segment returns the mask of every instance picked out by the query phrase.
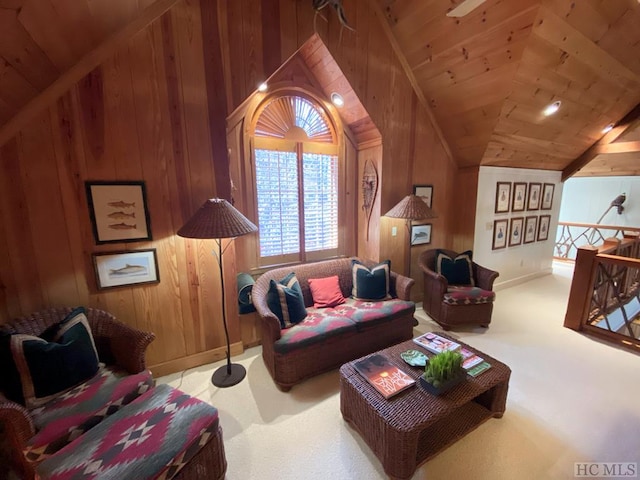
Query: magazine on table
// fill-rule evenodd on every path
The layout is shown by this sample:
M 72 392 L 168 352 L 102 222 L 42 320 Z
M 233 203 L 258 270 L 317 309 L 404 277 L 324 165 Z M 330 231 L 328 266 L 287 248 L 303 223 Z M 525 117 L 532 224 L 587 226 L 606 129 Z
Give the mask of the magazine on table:
M 415 380 L 399 368 L 389 362 L 387 358 L 380 354 L 374 354 L 364 359 L 354 362 L 354 368 L 377 390 L 387 399 L 415 384 Z
M 462 347 L 459 351 L 463 358 L 463 369 L 468 370 L 484 361 L 484 359 L 466 348 Z
M 446 351 L 455 351 L 461 348 L 460 344 L 449 339 L 443 337 L 433 332 L 428 332 L 413 339 L 414 342 L 432 352 L 437 354 Z
M 479 375 L 492 367 L 491 366 L 487 361 L 483 361 L 474 366 L 467 370 L 467 374 L 473 377 L 475 377 Z

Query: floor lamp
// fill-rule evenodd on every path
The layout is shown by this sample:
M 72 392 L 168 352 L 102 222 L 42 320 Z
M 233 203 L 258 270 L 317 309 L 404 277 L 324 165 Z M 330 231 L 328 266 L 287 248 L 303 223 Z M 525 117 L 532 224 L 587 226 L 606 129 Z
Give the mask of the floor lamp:
M 422 199 L 414 194 L 411 194 L 406 196 L 395 206 L 384 215 L 385 217 L 405 219 L 409 238 L 411 246 L 412 241 L 411 236 L 411 225 L 413 220 L 424 220 L 433 218 L 437 218 L 437 216 L 433 209 L 428 206 Z M 407 275 L 410 275 L 410 257 L 408 262 L 405 255 L 405 268 Z
M 255 232 L 259 229 L 225 199 L 213 198 L 206 201 L 194 215 L 178 230 L 177 234 L 182 237 L 200 239 L 215 239 L 218 249 L 214 253 L 219 266 L 222 295 L 222 315 L 226 340 L 226 351 L 227 365 L 219 368 L 213 373 L 212 382 L 217 387 L 230 387 L 242 381 L 246 375 L 246 370 L 241 364 L 231 364 L 230 353 L 230 343 L 226 317 L 226 307 L 223 268 L 223 255 L 230 242 L 222 249 L 222 240 L 226 238 L 232 239 L 236 237 Z

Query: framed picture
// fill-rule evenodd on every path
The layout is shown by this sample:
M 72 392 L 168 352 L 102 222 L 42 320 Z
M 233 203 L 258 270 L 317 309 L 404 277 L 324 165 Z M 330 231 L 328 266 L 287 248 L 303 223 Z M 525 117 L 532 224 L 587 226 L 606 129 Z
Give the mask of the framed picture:
M 96 276 L 97 285 L 100 290 L 109 288 L 133 285 L 137 285 L 159 283 L 159 271 L 157 262 L 156 249 L 147 249 L 145 250 L 126 251 L 97 253 L 93 253 L 93 260 Z
M 420 198 L 426 203 L 428 207 L 432 208 L 433 189 L 433 185 L 413 185 L 413 193 Z
M 416 245 L 427 244 L 431 243 L 431 224 L 424 224 L 422 225 L 412 225 L 411 230 L 411 244 L 412 246 Z
M 527 210 L 538 210 L 540 206 L 541 188 L 542 187 L 541 183 L 529 183 L 529 190 L 528 195 Z
M 495 207 L 495 213 L 502 213 L 509 212 L 510 203 L 511 199 L 511 182 L 497 182 L 496 192 Z
M 549 215 L 541 215 L 539 218 L 539 224 L 537 238 L 538 241 L 544 241 L 548 239 L 550 222 L 551 216 Z
M 523 217 L 517 217 L 511 219 L 510 225 L 509 236 L 509 246 L 514 246 L 522 244 L 523 230 L 523 225 L 524 221 Z
M 507 244 L 507 239 L 508 219 L 503 219 L 494 221 L 493 236 L 492 249 L 494 250 L 498 249 L 505 248 Z
M 536 240 L 537 228 L 537 224 L 538 216 L 527 216 L 525 219 L 523 244 L 525 244 L 534 242 Z
M 541 208 L 543 210 L 551 210 L 553 201 L 554 191 L 555 185 L 550 183 L 545 183 L 543 187 L 542 201 Z
M 152 240 L 149 216 L 146 204 L 145 182 L 139 181 L 118 182 L 110 181 L 86 181 L 85 186 L 90 216 L 96 244 L 143 241 Z
M 521 182 L 514 182 L 514 189 L 512 201 L 512 206 L 511 211 L 513 212 L 524 211 L 526 203 L 527 183 Z

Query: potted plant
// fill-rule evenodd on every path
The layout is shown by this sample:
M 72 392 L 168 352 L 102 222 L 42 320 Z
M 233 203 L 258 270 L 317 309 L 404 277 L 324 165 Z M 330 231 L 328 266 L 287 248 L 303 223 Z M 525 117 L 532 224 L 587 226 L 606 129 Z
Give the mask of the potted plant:
M 421 385 L 430 393 L 437 396 L 440 395 L 459 383 L 465 378 L 466 373 L 462 366 L 463 358 L 461 354 L 455 351 L 445 351 L 430 358 L 425 368 L 425 372 L 420 378 Z

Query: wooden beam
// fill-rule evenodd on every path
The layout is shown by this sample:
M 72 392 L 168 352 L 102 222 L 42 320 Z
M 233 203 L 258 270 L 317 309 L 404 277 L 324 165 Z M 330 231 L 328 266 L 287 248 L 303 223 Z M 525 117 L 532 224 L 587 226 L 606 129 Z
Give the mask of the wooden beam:
M 610 145 L 622 135 L 628 131 L 640 126 L 640 103 L 629 112 L 623 118 L 614 128 L 598 141 L 590 147 L 581 155 L 572 161 L 562 172 L 561 180 L 564 181 L 573 175 L 600 154 L 599 149 Z M 627 143 L 637 143 L 635 142 L 624 142 Z
M 377 0 L 368 0 L 375 13 L 406 75 L 420 103 L 427 113 L 431 123 L 450 161 L 457 167 L 457 161 L 454 157 L 447 141 L 441 129 L 438 124 L 434 114 L 428 103 L 408 62 L 402 51 L 398 42 L 394 36 L 390 26 Z
M 38 95 L 29 102 L 12 118 L 0 128 L 0 147 L 19 133 L 31 119 L 54 102 L 85 76 L 105 61 L 119 48 L 124 45 L 135 35 L 174 6 L 180 0 L 158 0 L 142 11 L 137 18 L 116 32 L 87 54 Z
M 632 141 L 628 142 L 611 143 L 607 145 L 603 145 L 597 148 L 599 154 L 606 154 L 627 153 L 631 153 L 640 152 L 640 141 Z

